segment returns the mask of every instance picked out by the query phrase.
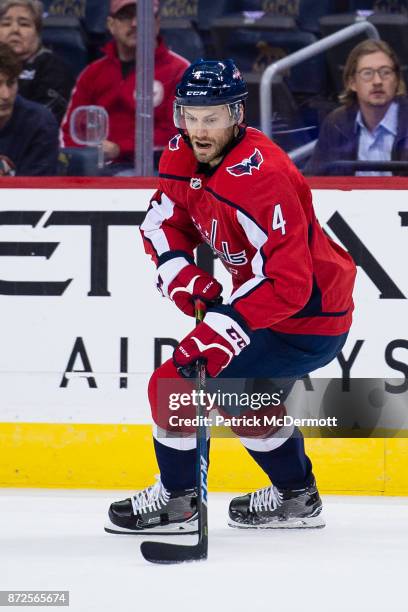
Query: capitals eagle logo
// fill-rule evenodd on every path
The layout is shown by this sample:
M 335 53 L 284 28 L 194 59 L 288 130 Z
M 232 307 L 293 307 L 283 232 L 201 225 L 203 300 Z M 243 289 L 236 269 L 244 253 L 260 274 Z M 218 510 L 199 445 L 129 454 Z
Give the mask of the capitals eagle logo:
M 255 148 L 255 149 L 251 156 L 242 160 L 242 161 L 235 165 L 226 168 L 229 173 L 234 176 L 241 176 L 247 174 L 252 175 L 253 168 L 259 170 L 261 165 L 264 162 L 263 157 L 259 149 Z
M 180 146 L 179 143 L 180 137 L 181 139 L 181 134 L 178 134 L 171 138 L 171 139 L 169 142 L 169 150 L 174 151 L 178 150 Z

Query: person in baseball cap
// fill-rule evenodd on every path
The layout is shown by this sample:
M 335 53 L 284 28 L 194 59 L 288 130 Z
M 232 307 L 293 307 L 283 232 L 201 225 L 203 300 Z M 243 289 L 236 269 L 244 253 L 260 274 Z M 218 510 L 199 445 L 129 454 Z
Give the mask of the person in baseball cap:
M 79 76 L 61 127 L 61 143 L 67 147 L 78 146 L 70 133 L 70 118 L 74 110 L 79 106 L 96 104 L 104 107 L 109 116 L 109 134 L 103 145 L 105 161 L 111 165 L 119 165 L 133 164 L 135 145 L 135 98 L 136 76 L 137 16 L 137 0 L 111 0 L 107 25 L 112 37 L 103 50 L 105 56 L 88 65 Z M 156 151 L 162 150 L 174 134 L 173 113 L 174 92 L 190 62 L 167 48 L 160 34 L 159 0 L 152 0 L 155 18 L 155 46 L 153 95 L 154 117 L 154 146 Z M 117 171 L 111 167 L 112 172 Z
M 111 0 L 110 9 L 110 13 L 107 20 L 107 26 L 112 36 L 116 42 L 119 56 L 122 61 L 130 61 L 134 59 L 135 53 L 137 34 L 137 4 L 136 0 Z M 157 38 L 159 31 L 159 4 L 158 0 L 154 0 L 153 5 L 155 17 L 155 35 Z
M 110 15 L 113 16 L 117 14 L 121 9 L 127 6 L 131 6 L 136 7 L 136 0 L 111 0 L 110 7 Z M 159 0 L 153 0 L 153 7 L 154 13 L 156 16 L 159 12 Z

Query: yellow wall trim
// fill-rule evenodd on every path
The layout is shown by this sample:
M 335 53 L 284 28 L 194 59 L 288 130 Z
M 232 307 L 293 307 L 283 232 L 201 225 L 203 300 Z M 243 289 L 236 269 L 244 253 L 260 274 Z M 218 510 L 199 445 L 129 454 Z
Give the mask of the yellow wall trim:
M 147 425 L 120 425 L 18 423 L 0 423 L 0 487 L 112 488 L 135 489 L 152 483 L 153 476 L 158 470 L 154 455 L 151 437 L 151 427 Z M 370 438 L 366 439 L 306 439 L 306 446 L 313 463 L 320 490 L 324 493 L 394 495 L 408 495 L 408 439 L 392 439 Z M 267 478 L 250 457 L 237 439 L 213 438 L 211 445 L 211 465 L 208 485 L 212 491 L 248 491 L 268 484 Z

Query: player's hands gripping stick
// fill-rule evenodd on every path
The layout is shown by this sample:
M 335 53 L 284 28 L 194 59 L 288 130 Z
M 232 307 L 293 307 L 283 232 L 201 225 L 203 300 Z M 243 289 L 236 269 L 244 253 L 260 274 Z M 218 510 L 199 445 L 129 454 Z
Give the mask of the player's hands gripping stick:
M 168 294 L 170 298 L 182 312 L 190 316 L 195 316 L 195 308 L 194 304 L 197 299 L 202 301 L 205 306 L 218 304 L 222 302 L 221 294 L 223 289 L 220 283 L 209 274 L 195 265 L 189 264 L 182 269 L 168 286 Z
M 206 363 L 206 371 L 210 376 L 215 377 L 230 364 L 231 360 L 250 344 L 250 338 L 241 326 L 230 316 L 213 311 L 207 313 L 203 321 L 183 339 L 173 353 L 173 360 L 179 372 L 184 376 L 188 377 L 194 374 L 197 361 L 201 359 Z

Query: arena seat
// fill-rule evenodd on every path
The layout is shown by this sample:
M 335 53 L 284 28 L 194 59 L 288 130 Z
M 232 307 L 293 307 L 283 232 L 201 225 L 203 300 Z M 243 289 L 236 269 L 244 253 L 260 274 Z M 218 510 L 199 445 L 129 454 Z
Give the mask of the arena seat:
M 336 12 L 336 5 L 335 0 L 300 0 L 299 9 L 299 14 L 297 20 L 297 24 L 300 30 L 311 32 L 318 36 L 320 33 L 320 28 L 319 19 L 322 17 Z
M 213 20 L 223 15 L 225 11 L 226 0 L 213 0 L 209 2 L 208 0 L 198 0 L 197 11 L 197 23 L 198 27 L 201 32 L 205 31 L 209 32 L 212 26 Z
M 88 56 L 84 32 L 78 17 L 56 16 L 46 16 L 43 22 L 43 28 L 42 37 L 44 45 L 63 58 L 71 67 L 75 77 L 86 65 L 88 60 Z
M 89 0 L 42 0 L 43 7 L 46 14 L 57 16 L 71 16 L 76 17 L 80 19 L 84 19 L 86 8 L 87 3 L 88 5 Z M 106 0 L 100 0 L 100 4 Z
M 348 10 L 352 11 L 363 10 L 373 10 L 377 12 L 400 14 L 408 14 L 408 0 L 350 0 Z
M 67 17 L 74 17 L 78 18 L 86 34 L 86 43 L 88 54 L 88 61 L 92 61 L 102 56 L 100 50 L 109 38 L 106 22 L 109 11 L 110 0 L 43 0 L 45 12 L 48 16 Z
M 160 32 L 167 46 L 174 52 L 186 58 L 192 62 L 204 56 L 204 45 L 200 35 L 195 25 L 192 21 L 183 18 L 169 19 L 161 19 Z
M 285 17 L 292 17 L 298 25 L 299 29 L 319 34 L 319 18 L 325 15 L 337 12 L 338 0 L 302 0 L 290 1 L 292 0 L 272 2 L 269 0 L 225 0 L 218 3 L 213 3 L 218 6 L 223 4 L 221 15 L 225 15 L 231 13 L 258 11 L 263 11 L 271 15 Z
M 304 120 L 303 115 L 295 98 L 289 88 L 285 80 L 281 79 L 273 83 L 272 87 L 273 107 L 272 125 L 273 133 L 273 140 L 287 152 L 292 150 L 309 142 L 316 137 L 317 129 L 315 125 L 307 127 Z M 259 88 L 260 76 L 252 72 L 244 73 L 243 74 L 248 86 L 249 95 L 246 104 L 246 121 L 249 125 L 259 128 Z
M 86 0 L 84 23 L 84 27 L 87 33 L 102 34 L 106 33 L 106 21 L 109 14 L 109 0 Z
M 58 161 L 58 174 L 61 176 L 98 176 L 103 174 L 103 169 L 98 169 L 98 151 L 96 147 L 65 147 L 60 149 Z
M 306 32 L 299 30 L 293 17 L 271 15 L 267 14 L 257 19 L 249 20 L 244 14 L 230 14 L 214 20 L 213 27 L 214 45 L 218 57 L 233 57 L 244 72 L 256 71 L 261 73 L 267 65 L 316 41 L 315 35 L 310 32 Z M 325 78 L 326 74 L 324 57 L 320 55 L 292 68 L 288 80 L 289 87 L 295 93 L 317 94 L 325 90 Z

